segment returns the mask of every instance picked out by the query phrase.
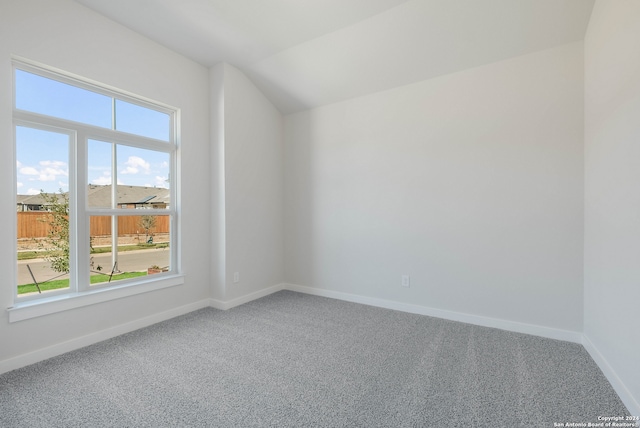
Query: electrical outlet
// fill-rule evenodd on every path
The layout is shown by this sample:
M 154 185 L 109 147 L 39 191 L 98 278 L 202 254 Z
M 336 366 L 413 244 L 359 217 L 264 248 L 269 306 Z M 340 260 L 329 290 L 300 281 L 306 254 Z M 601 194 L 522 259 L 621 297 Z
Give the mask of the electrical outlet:
M 239 272 L 234 272 L 233 277 L 233 281 L 234 283 L 238 283 L 240 281 L 240 277 Z
M 408 275 L 402 275 L 401 280 L 401 285 L 404 287 L 410 287 L 410 276 Z

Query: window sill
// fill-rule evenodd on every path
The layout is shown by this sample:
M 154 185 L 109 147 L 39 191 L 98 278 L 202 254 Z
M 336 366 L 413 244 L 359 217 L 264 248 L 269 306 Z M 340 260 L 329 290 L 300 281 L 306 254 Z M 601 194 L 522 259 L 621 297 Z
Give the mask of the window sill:
M 47 298 L 16 303 L 15 305 L 7 309 L 10 323 L 29 319 L 60 312 L 144 293 L 183 284 L 184 282 L 184 275 L 170 275 L 162 278 L 140 281 L 107 288 L 102 288 L 81 293 L 58 295 Z

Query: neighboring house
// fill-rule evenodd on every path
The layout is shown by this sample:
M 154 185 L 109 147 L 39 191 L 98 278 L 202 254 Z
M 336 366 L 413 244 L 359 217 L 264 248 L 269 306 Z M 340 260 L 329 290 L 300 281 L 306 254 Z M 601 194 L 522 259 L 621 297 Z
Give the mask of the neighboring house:
M 34 195 L 17 195 L 17 212 L 40 211 L 47 211 L 46 207 L 47 203 L 42 196 L 42 194 L 38 194 Z M 62 203 L 62 195 L 58 194 L 58 201 Z
M 117 185 L 117 204 L 118 208 L 140 209 L 165 209 L 169 207 L 170 201 L 170 189 L 161 188 L 121 185 Z M 88 190 L 88 201 L 90 207 L 110 207 L 112 189 L 110 185 L 89 185 Z M 35 195 L 17 195 L 17 212 L 38 211 L 48 211 L 47 204 L 41 194 Z M 62 200 L 61 195 L 57 199 Z
M 169 207 L 170 201 L 170 190 L 165 188 L 135 186 L 121 185 L 117 185 L 117 204 L 118 208 L 140 209 L 165 209 Z M 111 185 L 93 185 L 89 185 L 88 194 L 89 207 L 110 207 L 112 189 Z

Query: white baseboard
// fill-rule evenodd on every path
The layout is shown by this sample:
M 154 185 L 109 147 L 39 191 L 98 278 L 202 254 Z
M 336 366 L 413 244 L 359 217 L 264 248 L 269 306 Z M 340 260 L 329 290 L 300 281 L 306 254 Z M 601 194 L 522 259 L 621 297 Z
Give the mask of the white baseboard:
M 310 287 L 291 284 L 283 284 L 283 288 L 288 290 L 325 297 L 389 309 L 467 323 L 487 327 L 528 334 L 582 344 L 582 332 L 577 332 L 499 319 L 450 311 L 381 299 Z
M 222 301 L 214 299 L 206 299 L 143 318 L 77 338 L 1 361 L 0 362 L 0 374 L 20 368 L 87 346 L 167 320 L 206 307 L 212 307 L 217 309 L 226 310 L 265 296 L 284 289 L 284 284 L 277 285 L 228 301 Z
M 640 403 L 635 399 L 626 386 L 605 358 L 600 352 L 587 335 L 583 333 L 583 345 L 593 359 L 599 367 L 622 401 L 629 411 L 631 415 L 640 416 Z
M 259 291 L 227 301 L 212 299 L 206 299 L 127 323 L 2 361 L 0 361 L 0 374 L 13 370 L 126 333 L 206 307 L 211 307 L 222 310 L 227 310 L 282 290 L 287 290 L 405 312 L 412 313 L 511 331 L 582 344 L 605 375 L 618 395 L 632 415 L 640 415 L 640 405 L 627 388 L 604 357 L 586 335 L 580 332 L 570 331 L 499 319 L 450 311 L 335 291 L 285 283 L 281 283 Z
M 54 345 L 5 360 L 0 361 L 0 374 L 20 368 L 87 346 L 130 332 L 200 309 L 210 306 L 209 299 L 199 301 L 123 324 L 99 331 Z
M 386 300 L 328 290 L 309 287 L 292 284 L 283 284 L 283 289 L 330 298 L 412 313 L 500 329 L 582 344 L 595 362 L 602 371 L 622 401 L 629 411 L 631 415 L 640 416 L 640 405 L 604 357 L 586 335 L 580 332 L 570 331 L 498 319 L 467 314 Z
M 227 301 L 223 301 L 214 299 L 210 299 L 210 306 L 216 309 L 227 310 L 232 308 L 249 302 L 266 296 L 276 292 L 284 289 L 285 284 L 278 284 L 234 299 Z

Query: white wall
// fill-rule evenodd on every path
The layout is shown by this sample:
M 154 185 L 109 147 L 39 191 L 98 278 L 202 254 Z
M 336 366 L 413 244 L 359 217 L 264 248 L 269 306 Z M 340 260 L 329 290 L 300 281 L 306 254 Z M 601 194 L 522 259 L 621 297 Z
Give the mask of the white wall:
M 9 226 L 0 228 L 0 270 L 3 274 L 0 286 L 0 363 L 18 355 L 83 338 L 96 332 L 130 323 L 206 299 L 210 296 L 210 245 L 202 236 L 210 236 L 210 215 L 207 208 L 210 204 L 208 70 L 180 56 L 69 0 L 21 0 L 2 2 L 0 17 L 0 135 L 3 155 L 0 159 L 0 199 L 5 202 L 0 207 L 0 219 L 5 226 L 15 223 L 15 207 L 7 201 L 14 200 L 13 174 L 12 99 L 11 55 L 15 54 L 125 90 L 181 108 L 182 120 L 181 162 L 182 166 L 182 213 L 183 269 L 186 275 L 185 284 L 128 298 L 9 324 L 6 308 L 12 305 L 14 281 L 11 275 L 15 264 L 15 229 Z
M 218 301 L 225 301 L 226 279 L 226 257 L 225 190 L 225 159 L 224 155 L 225 139 L 224 117 L 225 109 L 224 100 L 225 70 L 226 66 L 223 62 L 209 69 L 210 81 L 210 125 L 211 159 L 210 166 L 212 195 L 211 200 L 211 264 L 210 268 L 211 280 L 211 298 Z
M 213 299 L 227 302 L 284 282 L 284 274 L 283 177 L 283 116 L 241 71 L 228 64 L 221 64 L 211 68 L 212 117 L 212 131 L 214 139 L 213 160 L 214 206 L 214 264 L 218 266 L 218 271 L 214 273 Z M 233 274 L 239 272 L 240 282 L 234 283 Z
M 585 301 L 584 332 L 596 351 L 595 357 L 605 362 L 605 371 L 632 413 L 640 414 L 640 326 L 638 306 L 640 299 L 640 35 L 640 1 L 598 1 L 595 5 L 585 39 Z
M 583 44 L 575 43 L 292 115 L 285 117 L 285 278 L 289 283 L 576 332 L 582 331 L 583 233 Z M 411 275 L 411 288 L 400 287 L 401 274 Z

